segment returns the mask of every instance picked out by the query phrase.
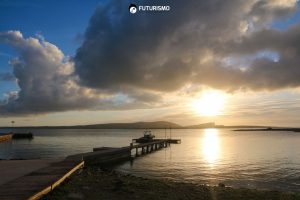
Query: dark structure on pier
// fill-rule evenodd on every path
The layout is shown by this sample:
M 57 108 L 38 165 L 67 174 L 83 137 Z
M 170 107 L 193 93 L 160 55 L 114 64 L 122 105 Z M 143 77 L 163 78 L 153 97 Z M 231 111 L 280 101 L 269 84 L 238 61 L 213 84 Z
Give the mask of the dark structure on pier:
M 12 139 L 33 139 L 33 135 L 30 131 L 29 133 L 14 133 L 12 137 Z

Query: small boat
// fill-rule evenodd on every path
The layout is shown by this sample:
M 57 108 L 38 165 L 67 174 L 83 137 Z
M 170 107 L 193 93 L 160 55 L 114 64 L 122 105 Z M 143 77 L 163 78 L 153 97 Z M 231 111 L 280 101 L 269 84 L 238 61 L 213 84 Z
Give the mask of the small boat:
M 144 130 L 144 136 L 136 139 L 133 139 L 134 142 L 139 143 L 145 143 L 153 141 L 153 140 L 155 137 L 150 130 L 146 130 L 145 132 Z
M 33 134 L 30 132 L 26 133 L 15 133 L 12 135 L 12 139 L 33 139 Z

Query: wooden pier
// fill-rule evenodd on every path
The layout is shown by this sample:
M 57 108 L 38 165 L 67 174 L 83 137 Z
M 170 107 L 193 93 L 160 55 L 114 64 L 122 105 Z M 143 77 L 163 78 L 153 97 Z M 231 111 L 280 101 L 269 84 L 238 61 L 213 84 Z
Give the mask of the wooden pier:
M 33 139 L 33 135 L 30 131 L 29 133 L 13 133 L 12 139 Z
M 84 161 L 78 160 L 69 160 L 67 159 L 59 162 L 54 163 L 49 166 L 30 173 L 26 175 L 11 181 L 5 184 L 0 186 L 0 200 L 34 200 L 38 199 L 52 190 L 61 183 L 69 176 L 84 165 Z
M 178 139 L 155 139 L 150 142 L 137 144 L 132 143 L 128 146 L 119 148 L 108 147 L 94 148 L 92 152 L 78 154 L 69 156 L 62 161 L 54 163 L 47 167 L 38 170 L 0 186 L 0 200 L 22 200 L 26 199 L 31 200 L 36 200 L 51 191 L 73 173 L 85 165 L 96 165 L 103 166 L 125 161 L 132 160 L 132 149 L 135 153 L 135 157 L 143 154 L 147 154 L 166 147 L 170 146 L 170 144 L 177 144 L 182 142 Z
M 92 152 L 85 153 L 73 155 L 67 157 L 68 160 L 84 160 L 86 165 L 100 165 L 98 166 L 109 165 L 114 164 L 122 161 L 126 161 L 131 159 L 131 155 L 130 148 L 129 146 L 125 147 L 117 148 L 110 147 L 94 148 Z
M 147 143 L 143 143 L 135 144 L 131 143 L 130 148 L 131 150 L 135 149 L 135 156 L 137 156 L 153 152 L 154 151 L 170 146 L 171 143 L 176 144 L 181 143 L 181 140 L 179 139 L 157 139 Z
M 33 134 L 31 133 L 17 133 L 9 132 L 11 133 L 1 134 L 0 137 L 0 142 L 3 142 L 8 141 L 14 139 L 33 139 Z

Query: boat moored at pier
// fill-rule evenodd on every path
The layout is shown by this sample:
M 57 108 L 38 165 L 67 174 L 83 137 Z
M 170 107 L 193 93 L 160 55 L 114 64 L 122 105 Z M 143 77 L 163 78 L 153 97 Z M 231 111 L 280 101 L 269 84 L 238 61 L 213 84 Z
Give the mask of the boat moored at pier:
M 143 137 L 137 138 L 138 139 L 133 139 L 133 142 L 140 143 L 145 143 L 152 142 L 154 140 L 155 136 L 150 130 L 145 130 L 144 133 Z

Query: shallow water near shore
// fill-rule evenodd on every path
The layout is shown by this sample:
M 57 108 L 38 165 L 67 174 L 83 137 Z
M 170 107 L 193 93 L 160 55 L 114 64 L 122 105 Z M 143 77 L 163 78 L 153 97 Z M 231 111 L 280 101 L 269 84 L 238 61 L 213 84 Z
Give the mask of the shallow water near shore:
M 280 131 L 282 132 L 235 132 L 228 129 L 179 129 L 170 131 L 162 130 L 152 130 L 157 138 L 163 138 L 171 136 L 182 140 L 182 144 L 174 144 L 169 147 L 136 159 L 132 163 L 128 162 L 116 167 L 116 170 L 126 173 L 130 173 L 139 176 L 155 178 L 165 178 L 177 181 L 191 182 L 195 183 L 215 185 L 221 182 L 228 186 L 265 189 L 271 189 L 287 191 L 295 191 L 300 192 L 300 153 L 299 149 L 300 139 L 300 133 Z M 33 132 L 34 136 L 34 140 L 14 140 L 0 143 L 0 159 L 23 159 L 54 158 L 63 157 L 73 154 L 91 151 L 93 147 L 100 147 L 104 146 L 115 147 L 128 146 L 132 139 L 142 136 L 143 130 L 119 130 L 115 129 L 111 130 L 98 129 L 37 129 L 35 130 L 25 130 Z

